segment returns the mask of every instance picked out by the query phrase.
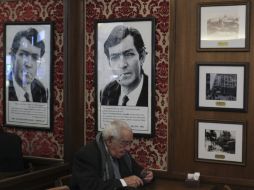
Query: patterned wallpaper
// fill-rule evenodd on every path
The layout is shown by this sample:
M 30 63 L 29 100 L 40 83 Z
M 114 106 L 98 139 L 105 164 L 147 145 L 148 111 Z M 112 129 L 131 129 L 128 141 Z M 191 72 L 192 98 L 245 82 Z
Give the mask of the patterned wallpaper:
M 94 19 L 117 18 L 129 18 L 154 16 L 156 19 L 156 84 L 155 129 L 155 137 L 151 139 L 146 139 L 140 138 L 135 140 L 131 150 L 134 156 L 144 166 L 149 165 L 152 169 L 167 170 L 167 139 L 168 109 L 168 78 L 169 20 L 169 0 L 87 0 L 85 4 L 86 12 L 86 44 L 86 109 L 86 141 L 88 142 L 94 139 L 96 133 L 94 115 L 94 85 L 94 39 L 93 41 L 94 30 L 93 25 Z M 63 0 L 20 0 L 18 1 L 10 1 L 0 2 L 0 54 L 2 58 L 0 61 L 0 122 L 3 122 L 3 29 L 3 23 L 7 21 L 53 21 L 55 25 L 54 36 L 54 54 L 53 58 L 54 80 L 53 84 L 54 108 L 54 123 L 53 132 L 37 131 L 13 128 L 7 130 L 16 133 L 22 138 L 23 144 L 23 151 L 25 155 L 40 156 L 54 158 L 63 158 L 63 128 L 64 124 L 63 113 L 63 21 Z
M 168 56 L 169 44 L 169 0 L 87 0 L 85 4 L 86 14 L 86 24 L 85 28 L 86 34 L 86 100 L 86 141 L 88 142 L 93 140 L 96 134 L 94 112 L 95 114 L 94 99 L 95 92 L 94 73 L 95 58 L 94 51 L 94 23 L 95 19 L 120 18 L 148 17 L 152 16 L 156 18 L 156 77 L 155 76 L 156 84 L 156 88 L 155 97 L 156 101 L 155 112 L 155 137 L 150 139 L 139 138 L 134 140 L 131 151 L 140 164 L 159 170 L 167 170 L 167 149 L 168 103 L 168 70 L 169 60 Z
M 8 1 L 0 2 L 0 90 L 0 123 L 3 123 L 3 75 L 4 77 L 3 68 L 3 40 L 4 22 L 11 22 L 24 21 L 28 22 L 33 21 L 54 21 L 54 44 L 53 61 L 52 66 L 54 71 L 53 78 L 53 93 L 54 103 L 53 114 L 53 132 L 38 131 L 21 129 L 15 128 L 7 129 L 8 131 L 16 133 L 22 138 L 24 155 L 38 156 L 52 158 L 63 158 L 63 146 L 64 140 L 63 136 L 64 132 L 63 103 L 63 27 L 63 0 L 21 0 L 17 1 Z

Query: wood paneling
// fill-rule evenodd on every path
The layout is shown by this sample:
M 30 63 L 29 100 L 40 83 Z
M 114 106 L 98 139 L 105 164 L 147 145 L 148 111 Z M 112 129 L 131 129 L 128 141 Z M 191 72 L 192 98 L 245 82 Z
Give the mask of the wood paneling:
M 31 158 L 27 157 L 26 156 L 25 161 L 30 163 L 33 167 L 31 169 L 27 170 L 23 173 L 11 172 L 8 173 L 4 172 L 0 173 L 0 189 L 3 190 L 44 190 L 48 187 L 53 186 L 56 180 L 61 176 L 66 175 L 70 173 L 70 167 L 68 163 L 64 163 L 60 160 L 49 159 L 35 158 Z
M 170 104 L 172 113 L 171 122 L 173 125 L 169 131 L 170 141 L 173 151 L 170 152 L 169 157 L 170 175 L 177 178 L 184 178 L 187 173 L 197 171 L 201 172 L 201 175 L 205 181 L 228 183 L 254 186 L 254 166 L 253 162 L 254 158 L 254 152 L 252 148 L 254 144 L 254 140 L 252 137 L 254 134 L 254 98 L 254 88 L 253 79 L 254 75 L 253 64 L 254 59 L 253 54 L 253 50 L 254 38 L 251 36 L 254 30 L 254 26 L 250 24 L 250 52 L 196 52 L 197 32 L 197 6 L 199 2 L 209 2 L 198 0 L 175 0 L 175 8 L 173 18 L 175 18 L 175 23 L 171 31 L 174 32 L 175 37 L 172 49 L 174 55 L 171 64 L 174 71 L 172 80 L 170 83 L 174 91 L 169 102 L 175 102 Z M 195 70 L 198 61 L 207 62 L 249 62 L 248 98 L 248 113 L 211 111 L 195 111 L 196 83 L 195 79 L 196 75 Z M 246 166 L 241 166 L 235 165 L 198 162 L 194 161 L 195 136 L 194 123 L 195 119 L 207 119 L 233 121 L 243 121 L 247 122 L 247 143 Z M 224 0 L 213 0 L 212 2 L 224 2 Z M 254 4 L 251 4 L 251 10 L 254 10 Z M 254 20 L 252 13 L 250 21 Z M 233 1 L 234 2 L 242 2 L 238 0 Z
M 83 29 L 83 10 L 83 0 L 64 0 L 64 14 L 65 18 L 64 23 L 64 62 L 64 141 L 64 160 L 72 162 L 73 155 L 84 143 L 84 77 L 84 63 L 83 59 L 84 51 L 83 41 L 84 36 Z

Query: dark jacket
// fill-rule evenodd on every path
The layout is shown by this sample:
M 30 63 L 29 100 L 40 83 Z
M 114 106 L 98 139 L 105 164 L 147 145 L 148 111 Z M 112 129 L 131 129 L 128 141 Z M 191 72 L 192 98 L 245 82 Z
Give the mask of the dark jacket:
M 31 90 L 33 101 L 33 102 L 37 102 L 46 103 L 48 98 L 48 93 L 43 85 L 39 80 L 36 79 L 35 78 L 31 84 Z M 8 100 L 11 101 L 18 101 L 17 95 L 13 84 L 12 77 L 12 73 L 10 73 L 9 77 L 8 75 L 9 83 L 9 87 L 8 85 L 9 93 Z
M 102 154 L 96 141 L 89 144 L 79 150 L 76 154 L 74 158 L 72 173 L 72 181 L 71 190 L 114 190 L 123 189 L 121 183 L 119 179 L 115 179 L 114 176 L 109 177 L 109 179 L 104 179 L 103 172 L 103 168 L 104 168 L 102 160 Z M 136 163 L 134 159 L 130 157 L 131 165 L 130 169 L 124 158 L 119 158 L 119 167 L 120 173 L 122 178 L 133 175 L 139 176 L 143 168 Z
M 104 89 L 102 93 L 101 91 L 101 105 L 118 105 L 118 101 L 120 96 L 121 90 L 121 86 L 116 82 L 118 81 L 111 81 Z M 136 107 L 137 106 L 148 107 L 148 76 L 144 74 L 144 78 L 141 92 L 138 99 Z
M 21 139 L 18 135 L 0 131 L 0 172 L 15 172 L 24 170 L 24 165 L 22 151 L 22 143 Z

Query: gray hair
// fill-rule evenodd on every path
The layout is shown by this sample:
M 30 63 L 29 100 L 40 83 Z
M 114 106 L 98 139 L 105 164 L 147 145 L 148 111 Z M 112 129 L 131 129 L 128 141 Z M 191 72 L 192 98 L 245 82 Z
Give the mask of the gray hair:
M 126 129 L 132 132 L 132 130 L 129 126 L 127 122 L 120 120 L 113 120 L 108 127 L 105 128 L 102 132 L 102 136 L 104 141 L 110 139 L 108 138 L 112 137 L 116 139 L 120 139 L 121 137 L 122 132 L 125 128 Z

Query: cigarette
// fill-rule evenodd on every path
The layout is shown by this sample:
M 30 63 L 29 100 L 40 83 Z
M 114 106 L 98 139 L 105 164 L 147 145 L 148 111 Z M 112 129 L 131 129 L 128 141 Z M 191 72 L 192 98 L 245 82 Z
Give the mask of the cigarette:
M 123 74 L 121 74 L 119 75 L 117 80 L 120 81 L 123 79 Z

